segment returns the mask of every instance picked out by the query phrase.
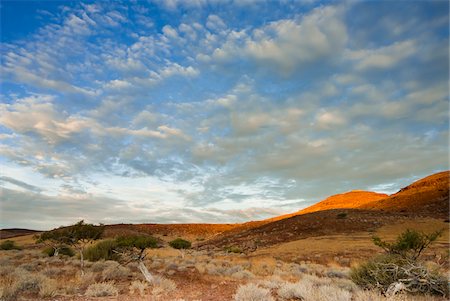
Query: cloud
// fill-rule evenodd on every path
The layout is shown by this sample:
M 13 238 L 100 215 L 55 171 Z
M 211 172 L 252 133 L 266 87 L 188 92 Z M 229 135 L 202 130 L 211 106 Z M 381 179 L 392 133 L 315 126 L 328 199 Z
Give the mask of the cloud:
M 26 190 L 39 193 L 42 189 L 33 185 L 31 185 L 22 181 L 9 177 L 4 176 L 0 176 L 0 183 L 3 183 L 3 185 L 7 183 L 15 185 L 17 187 L 22 188 Z
M 232 31 L 228 34 L 227 39 L 223 46 L 214 50 L 212 58 L 217 61 L 230 61 L 237 57 L 242 57 L 255 62 L 261 68 L 270 68 L 282 74 L 288 74 L 303 66 L 312 64 L 320 60 L 330 60 L 345 48 L 347 37 L 346 28 L 340 17 L 340 10 L 335 7 L 325 7 L 316 9 L 298 19 L 281 20 L 273 22 L 266 26 L 253 30 L 250 36 L 243 32 Z
M 408 40 L 406 41 L 397 42 L 391 45 L 382 47 L 377 49 L 351 51 L 347 54 L 350 60 L 357 60 L 356 69 L 363 71 L 373 69 L 381 69 L 381 70 L 395 67 L 400 62 L 414 54 L 416 50 L 416 42 L 413 40 Z

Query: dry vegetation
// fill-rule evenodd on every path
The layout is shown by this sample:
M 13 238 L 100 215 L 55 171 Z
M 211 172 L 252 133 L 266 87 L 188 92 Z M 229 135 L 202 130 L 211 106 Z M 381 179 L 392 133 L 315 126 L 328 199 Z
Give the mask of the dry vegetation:
M 396 295 L 394 299 L 387 299 L 375 291 L 362 291 L 349 278 L 349 268 L 340 265 L 333 261 L 323 264 L 302 261 L 298 262 L 286 261 L 268 256 L 255 256 L 235 253 L 186 250 L 183 256 L 173 248 L 148 249 L 145 264 L 155 277 L 152 283 L 147 283 L 139 271 L 137 263 L 120 264 L 114 261 L 86 262 L 85 275 L 80 276 L 79 261 L 76 257 L 48 257 L 39 249 L 32 249 L 1 251 L 0 279 L 0 288 L 1 300 L 102 300 L 106 298 L 110 300 L 235 300 L 239 301 L 252 300 L 331 300 L 335 301 L 344 300 L 444 300 L 443 298 L 426 296 L 412 296 L 401 294 Z

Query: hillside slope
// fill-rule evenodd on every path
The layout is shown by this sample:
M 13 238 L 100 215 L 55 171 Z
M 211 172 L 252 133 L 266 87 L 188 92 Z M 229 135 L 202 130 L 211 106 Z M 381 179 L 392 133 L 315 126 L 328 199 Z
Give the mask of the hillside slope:
M 268 219 L 268 221 L 275 221 L 287 218 L 298 215 L 320 211 L 326 210 L 337 209 L 346 209 L 357 208 L 362 206 L 366 204 L 372 203 L 385 198 L 389 195 L 373 192 L 357 190 L 348 192 L 331 196 L 322 201 L 311 206 L 296 212 L 289 214 L 283 215 Z
M 386 198 L 361 205 L 357 208 L 368 210 L 379 210 L 400 212 L 404 212 L 420 216 L 427 216 L 437 218 L 448 218 L 449 210 L 449 198 L 450 182 L 449 180 L 450 174 L 449 170 L 444 172 L 440 172 L 419 180 L 408 186 L 402 189 L 398 192 Z
M 325 235 L 346 234 L 364 231 L 373 231 L 382 226 L 403 220 L 412 220 L 418 216 L 444 219 L 448 218 L 449 202 L 449 172 L 447 171 L 428 176 L 402 189 L 397 193 L 390 196 L 382 194 L 360 191 L 354 191 L 329 197 L 323 201 L 295 213 L 281 216 L 260 222 L 254 222 L 254 226 L 238 232 L 238 227 L 229 232 L 225 232 L 198 246 L 202 248 L 221 248 L 236 245 L 245 250 L 253 250 L 260 246 L 268 246 L 300 239 Z

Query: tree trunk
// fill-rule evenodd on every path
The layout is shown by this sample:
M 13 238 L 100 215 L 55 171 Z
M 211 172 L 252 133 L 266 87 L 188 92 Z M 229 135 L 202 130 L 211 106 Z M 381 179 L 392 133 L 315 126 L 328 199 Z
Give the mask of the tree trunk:
M 180 249 L 178 250 L 182 258 L 184 259 L 185 255 L 183 250 Z
M 54 254 L 53 255 L 54 257 L 58 257 L 60 248 L 56 247 L 54 249 Z
M 81 276 L 84 276 L 84 262 L 83 249 L 79 249 L 80 257 L 80 264 L 81 272 Z
M 148 270 L 143 261 L 139 261 L 138 267 L 141 272 L 148 283 L 153 284 L 154 277 L 152 275 Z

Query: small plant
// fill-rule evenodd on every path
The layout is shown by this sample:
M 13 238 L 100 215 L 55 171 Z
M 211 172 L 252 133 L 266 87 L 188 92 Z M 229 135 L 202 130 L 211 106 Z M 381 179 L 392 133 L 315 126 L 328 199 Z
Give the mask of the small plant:
M 290 299 L 299 300 L 303 300 L 304 298 L 304 294 L 302 291 L 300 286 L 296 283 L 293 283 L 287 282 L 280 286 L 280 287 L 277 292 L 278 296 L 282 299 L 285 300 L 292 300 Z
M 118 289 L 115 287 L 114 282 L 103 282 L 101 283 L 96 283 L 89 285 L 86 291 L 85 295 L 89 297 L 98 297 L 113 296 L 117 296 L 118 294 Z
M 119 255 L 113 251 L 118 247 L 117 241 L 112 239 L 108 239 L 99 242 L 92 246 L 87 247 L 84 252 L 84 256 L 87 260 L 91 261 L 108 260 L 117 260 L 119 259 Z
M 114 261 L 106 261 L 109 263 L 106 268 L 102 271 L 102 280 L 117 280 L 126 279 L 130 274 L 130 270 L 126 267 L 121 266 L 120 264 Z
M 229 246 L 224 248 L 225 252 L 230 253 L 242 253 L 242 251 L 239 247 L 235 246 Z
M 339 213 L 338 213 L 336 217 L 338 218 L 336 219 L 345 219 L 347 217 L 347 213 L 343 212 Z
M 57 294 L 57 289 L 58 289 L 56 280 L 50 279 L 46 277 L 45 277 L 43 281 L 41 282 L 39 290 L 39 296 L 44 298 L 53 297 Z
M 376 289 L 389 296 L 394 295 L 400 291 L 404 291 L 412 293 L 431 294 L 449 296 L 449 290 L 446 278 L 440 274 L 438 270 L 431 270 L 417 260 L 425 249 L 441 235 L 442 230 L 427 234 L 408 229 L 399 235 L 394 243 L 390 243 L 383 241 L 378 237 L 373 238 L 374 244 L 384 249 L 387 253 L 351 269 L 350 277 L 356 284 L 365 289 Z
M 156 295 L 167 293 L 169 293 L 175 290 L 177 287 L 174 281 L 171 280 L 166 278 L 160 277 L 155 277 L 154 282 L 154 287 L 152 291 L 153 294 Z
M 402 257 L 407 259 L 416 260 L 426 248 L 438 238 L 443 234 L 443 230 L 439 230 L 428 234 L 414 230 L 408 229 L 400 234 L 397 238 L 395 242 L 391 243 L 385 242 L 387 241 L 382 241 L 379 237 L 375 236 L 372 239 L 374 244 L 380 247 L 390 254 L 396 254 Z
M 255 284 L 246 284 L 248 285 L 243 285 L 239 286 L 235 295 L 234 296 L 234 300 L 237 301 L 274 301 L 274 299 L 271 294 L 269 289 L 263 288 Z
M 73 257 L 75 254 L 74 250 L 71 248 L 67 246 L 62 246 L 58 248 L 58 255 L 65 255 L 71 257 Z M 52 247 L 46 247 L 42 252 L 50 257 L 56 256 L 55 253 L 56 249 Z
M 132 295 L 136 292 L 134 291 L 138 291 L 139 294 L 142 298 L 145 294 L 145 291 L 148 287 L 148 283 L 143 281 L 139 281 L 135 280 L 130 285 L 129 290 L 131 295 Z
M 189 249 L 191 246 L 191 242 L 180 238 L 177 238 L 177 239 L 170 241 L 169 244 L 172 248 L 179 249 Z
M 16 245 L 14 241 L 8 240 L 4 241 L 0 244 L 0 249 L 3 250 L 21 250 L 22 248 Z

